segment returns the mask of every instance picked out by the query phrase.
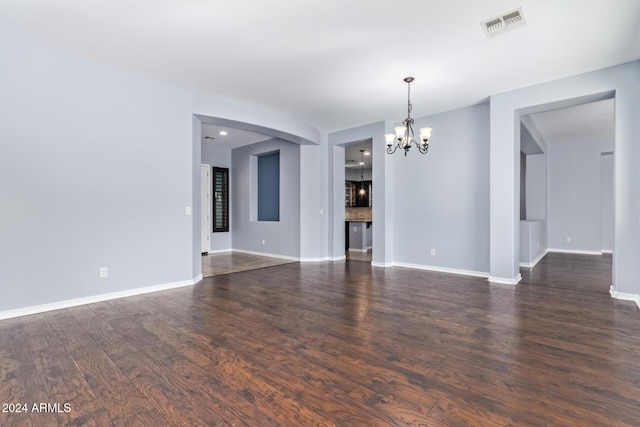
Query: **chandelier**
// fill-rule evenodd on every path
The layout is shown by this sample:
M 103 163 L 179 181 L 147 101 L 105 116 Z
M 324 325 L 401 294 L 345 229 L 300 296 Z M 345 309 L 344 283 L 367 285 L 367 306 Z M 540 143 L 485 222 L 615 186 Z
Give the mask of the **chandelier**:
M 404 149 L 406 156 L 413 143 L 422 155 L 428 152 L 429 146 L 428 142 L 431 136 L 432 128 L 430 127 L 424 127 L 419 129 L 419 135 L 420 141 L 415 140 L 415 137 L 413 128 L 414 120 L 411 116 L 412 106 L 410 99 L 410 85 L 414 78 L 412 77 L 407 77 L 403 79 L 408 84 L 408 109 L 407 118 L 403 121 L 403 125 L 394 128 L 396 134 L 385 134 L 387 149 L 387 154 L 393 154 L 399 148 Z M 396 139 L 397 139 L 397 143 L 393 146 Z

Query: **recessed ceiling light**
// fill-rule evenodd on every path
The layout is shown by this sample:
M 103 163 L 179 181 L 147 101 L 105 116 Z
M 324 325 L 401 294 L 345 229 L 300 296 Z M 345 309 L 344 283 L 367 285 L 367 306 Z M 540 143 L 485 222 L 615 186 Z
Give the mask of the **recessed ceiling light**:
M 359 162 L 359 165 L 363 165 L 366 163 L 363 162 Z
M 370 155 L 370 152 L 366 152 L 365 150 L 364 155 L 366 156 Z
M 219 135 L 226 136 L 227 134 L 227 132 L 223 130 L 219 132 Z

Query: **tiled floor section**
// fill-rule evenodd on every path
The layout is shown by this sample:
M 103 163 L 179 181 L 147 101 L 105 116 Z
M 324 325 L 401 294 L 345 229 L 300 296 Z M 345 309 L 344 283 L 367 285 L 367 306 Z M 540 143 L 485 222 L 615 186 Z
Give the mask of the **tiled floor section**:
M 211 254 L 202 256 L 202 273 L 204 277 L 209 277 L 238 272 L 291 263 L 296 262 L 290 260 L 279 258 L 263 256 L 234 252 L 225 252 L 221 253 Z
M 347 260 L 364 261 L 371 262 L 372 260 L 372 250 L 368 250 L 365 254 L 365 252 L 347 251 L 346 254 Z

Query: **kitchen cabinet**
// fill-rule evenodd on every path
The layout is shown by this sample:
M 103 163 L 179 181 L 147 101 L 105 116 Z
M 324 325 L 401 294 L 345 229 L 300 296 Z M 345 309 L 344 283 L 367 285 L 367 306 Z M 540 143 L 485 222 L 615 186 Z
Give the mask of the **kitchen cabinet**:
M 372 181 L 346 181 L 345 186 L 345 207 L 372 207 Z M 359 190 L 364 189 L 363 195 Z

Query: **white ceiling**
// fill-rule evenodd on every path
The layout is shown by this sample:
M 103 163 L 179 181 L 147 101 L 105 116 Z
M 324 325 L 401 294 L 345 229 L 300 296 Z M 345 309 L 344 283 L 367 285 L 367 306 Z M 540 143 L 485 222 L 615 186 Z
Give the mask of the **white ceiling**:
M 371 140 L 356 142 L 345 147 L 345 168 L 372 169 L 372 159 L 373 153 Z M 364 161 L 364 165 L 360 165 L 360 161 Z M 370 155 L 363 155 L 368 152 Z M 365 150 L 361 154 L 361 150 Z
M 202 123 L 202 142 L 206 144 L 210 144 L 219 148 L 232 149 L 251 144 L 271 139 L 271 137 L 261 134 L 233 128 L 210 124 Z M 220 135 L 221 130 L 227 133 L 226 135 Z
M 607 144 L 612 147 L 614 142 L 614 99 L 606 100 L 584 104 L 573 107 L 558 109 L 529 115 L 537 130 L 547 144 L 574 142 L 590 142 Z
M 401 121 L 406 113 L 406 84 L 401 80 L 409 74 L 417 78 L 412 85 L 413 116 L 418 117 L 485 101 L 491 94 L 618 64 L 640 58 L 640 0 L 422 0 L 327 0 L 317 1 L 281 0 L 266 1 L 252 0 L 1 0 L 0 5 L 0 34 L 43 45 L 90 61 L 194 91 L 234 98 L 299 118 L 320 129 L 328 132 L 382 120 Z M 488 40 L 479 23 L 522 6 L 527 25 Z

